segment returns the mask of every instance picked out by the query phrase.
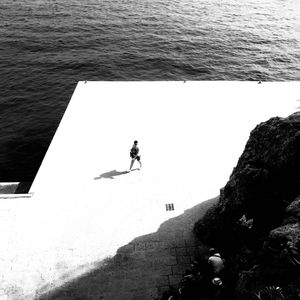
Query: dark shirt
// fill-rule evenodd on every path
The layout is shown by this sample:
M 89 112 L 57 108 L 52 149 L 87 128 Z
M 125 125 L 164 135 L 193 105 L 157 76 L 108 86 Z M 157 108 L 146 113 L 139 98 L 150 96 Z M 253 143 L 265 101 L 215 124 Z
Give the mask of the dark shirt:
M 139 148 L 134 146 L 133 146 L 130 152 L 131 157 L 132 156 L 136 156 L 139 152 Z

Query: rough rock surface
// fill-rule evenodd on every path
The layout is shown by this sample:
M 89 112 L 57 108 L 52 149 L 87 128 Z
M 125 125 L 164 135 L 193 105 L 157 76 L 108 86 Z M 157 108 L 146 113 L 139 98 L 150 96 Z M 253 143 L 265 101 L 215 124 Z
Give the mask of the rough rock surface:
M 220 192 L 220 201 L 206 213 L 206 215 L 195 224 L 194 231 L 199 238 L 206 244 L 218 247 L 227 256 L 228 268 L 236 277 L 236 299 L 244 299 L 249 294 L 269 285 L 279 285 L 283 290 L 287 299 L 298 299 L 298 288 L 300 280 L 300 228 L 299 224 L 300 216 L 300 113 L 296 113 L 287 118 L 280 118 L 276 117 L 258 125 L 252 132 L 243 152 L 226 185 Z

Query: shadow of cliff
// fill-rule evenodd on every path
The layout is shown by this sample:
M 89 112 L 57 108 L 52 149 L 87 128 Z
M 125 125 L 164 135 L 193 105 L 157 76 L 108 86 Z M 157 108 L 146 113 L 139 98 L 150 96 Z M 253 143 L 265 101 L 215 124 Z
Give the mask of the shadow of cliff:
M 159 228 L 156 232 L 138 237 L 126 245 L 118 249 L 116 255 L 103 261 L 93 263 L 96 267 L 89 272 L 58 288 L 50 290 L 47 285 L 40 291 L 35 299 L 42 300 L 83 300 L 106 299 L 110 300 L 149 299 L 159 299 L 159 295 L 171 284 L 176 285 L 180 280 L 185 270 L 190 264 L 193 259 L 207 250 L 192 234 L 194 223 L 206 213 L 206 211 L 218 201 L 217 197 L 201 203 L 187 210 L 182 214 L 176 217 L 170 219 L 161 224 Z

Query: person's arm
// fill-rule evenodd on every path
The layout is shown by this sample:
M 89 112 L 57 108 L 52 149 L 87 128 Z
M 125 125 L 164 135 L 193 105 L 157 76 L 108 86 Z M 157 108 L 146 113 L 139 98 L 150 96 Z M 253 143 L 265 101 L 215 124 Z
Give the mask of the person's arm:
M 134 158 L 134 159 L 137 158 L 137 157 L 139 153 L 139 149 L 140 148 L 136 147 L 136 154 Z

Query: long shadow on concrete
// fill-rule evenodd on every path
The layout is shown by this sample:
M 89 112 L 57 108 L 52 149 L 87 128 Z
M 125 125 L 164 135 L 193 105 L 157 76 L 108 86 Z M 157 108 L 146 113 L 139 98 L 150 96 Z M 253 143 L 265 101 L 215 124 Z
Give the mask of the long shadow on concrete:
M 190 267 L 190 263 L 196 258 L 200 256 L 208 250 L 196 240 L 192 232 L 193 227 L 195 222 L 203 216 L 208 209 L 218 201 L 218 196 L 216 198 L 203 202 L 185 211 L 182 215 L 172 218 L 161 224 L 157 232 L 142 236 L 135 239 L 125 246 L 119 248 L 115 256 L 99 263 L 98 267 L 86 274 L 61 287 L 46 293 L 36 298 L 40 300 L 93 300 L 97 299 L 114 300 L 143 300 L 158 299 L 163 292 L 168 289 L 170 285 L 177 287 L 186 269 Z
M 97 177 L 94 178 L 95 180 L 104 178 L 109 179 L 114 179 L 114 177 L 122 175 L 127 174 L 130 172 L 128 171 L 121 171 L 121 172 L 119 171 L 114 170 L 107 172 L 103 173 Z

